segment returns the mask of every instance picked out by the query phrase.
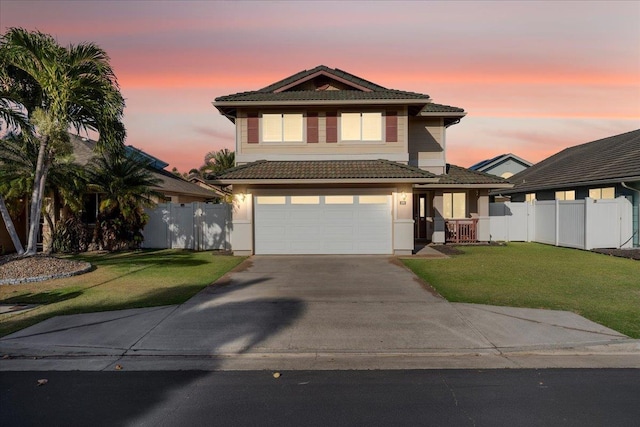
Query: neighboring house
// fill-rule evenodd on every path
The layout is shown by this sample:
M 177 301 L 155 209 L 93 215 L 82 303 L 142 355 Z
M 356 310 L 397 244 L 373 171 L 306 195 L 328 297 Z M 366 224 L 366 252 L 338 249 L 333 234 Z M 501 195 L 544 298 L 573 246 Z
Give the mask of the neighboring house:
M 194 202 L 203 202 L 220 199 L 218 193 L 185 180 L 164 169 L 168 164 L 132 146 L 128 146 L 127 150 L 148 160 L 148 166 L 156 178 L 160 179 L 160 184 L 152 189 L 163 195 L 162 199 L 153 201 L 160 203 L 167 202 L 182 204 Z M 73 150 L 75 162 L 81 165 L 86 165 L 96 154 L 95 149 L 96 141 L 75 135 L 70 135 L 70 140 Z M 89 224 L 94 224 L 97 217 L 100 199 L 100 194 L 88 194 L 85 200 L 85 209 L 82 215 L 83 221 Z M 27 217 L 26 200 L 25 208 L 14 220 L 14 225 L 23 244 L 26 242 L 28 223 Z M 13 252 L 15 249 L 7 232 L 3 221 L 0 230 L 0 252 Z M 46 237 L 49 233 L 47 223 L 43 220 L 41 230 L 41 234 Z M 54 208 L 54 218 L 59 219 L 61 206 Z
M 151 189 L 161 194 L 161 198 L 153 197 L 152 200 L 157 203 L 170 203 L 183 204 L 219 200 L 218 195 L 214 192 L 190 182 L 164 169 L 169 164 L 141 150 L 127 145 L 126 150 L 130 153 L 138 156 L 147 162 L 147 167 L 155 178 L 160 180 L 159 184 Z M 97 142 L 90 139 L 71 135 L 71 142 L 76 164 L 85 165 L 96 155 L 95 149 Z M 85 196 L 84 208 L 82 215 L 83 222 L 92 226 L 95 222 L 98 215 L 100 200 L 100 194 L 94 193 Z M 48 228 L 46 222 L 43 225 L 43 235 L 47 235 Z
M 481 161 L 469 167 L 470 170 L 484 172 L 507 179 L 516 174 L 532 166 L 532 163 L 517 156 L 511 153 L 498 155 L 492 158 Z
M 190 176 L 185 178 L 190 182 L 200 187 L 214 192 L 218 201 L 225 201 L 231 197 L 232 195 L 230 191 L 224 189 L 217 185 L 214 185 L 208 182 L 204 179 L 199 176 Z
M 568 148 L 511 177 L 509 181 L 514 184 L 513 188 L 496 190 L 491 195 L 509 196 L 512 202 L 555 200 L 604 199 L 612 199 L 622 196 L 627 197 L 632 203 L 633 215 L 634 246 L 638 246 L 638 236 L 640 228 L 640 129 Z
M 433 242 L 489 240 L 488 209 L 489 189 L 511 187 L 502 178 L 446 164 L 446 129 L 460 121 L 467 114 L 461 108 L 433 103 L 428 95 L 386 88 L 340 70 L 319 66 L 293 75 L 259 90 L 217 97 L 213 105 L 236 126 L 236 168 L 224 172 L 209 182 L 232 187 L 235 206 L 231 239 L 234 254 L 411 254 L 417 239 Z
M 157 202 L 185 203 L 211 201 L 219 196 L 213 191 L 190 182 L 164 169 L 169 164 L 143 151 L 132 146 L 125 147 L 129 152 L 139 156 L 146 161 L 148 161 L 147 166 L 151 171 L 155 178 L 160 179 L 160 184 L 153 188 L 164 196 L 161 200 L 153 200 Z M 90 139 L 80 137 L 75 135 L 71 135 L 71 142 L 75 159 L 78 164 L 85 165 L 96 155 L 95 149 L 97 142 Z

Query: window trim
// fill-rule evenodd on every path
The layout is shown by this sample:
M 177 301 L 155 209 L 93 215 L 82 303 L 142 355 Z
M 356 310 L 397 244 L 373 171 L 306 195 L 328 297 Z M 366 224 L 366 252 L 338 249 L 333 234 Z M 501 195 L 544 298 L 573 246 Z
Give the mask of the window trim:
M 306 132 L 307 120 L 304 112 L 300 111 L 264 111 L 259 114 L 260 119 L 259 124 L 259 143 L 267 145 L 297 145 L 306 144 Z M 264 136 L 265 127 L 264 126 L 264 115 L 279 115 L 281 120 L 281 126 L 280 131 L 282 139 L 280 141 L 274 140 L 265 141 Z M 297 140 L 285 141 L 284 138 L 285 134 L 284 123 L 284 115 L 299 115 L 301 119 L 301 139 Z
M 386 125 L 385 116 L 386 118 L 385 111 L 381 110 L 369 111 L 342 110 L 338 112 L 337 134 L 338 144 L 385 144 L 386 140 L 385 129 Z M 380 139 L 362 139 L 363 121 L 363 114 L 380 114 Z M 343 114 L 360 114 L 360 128 L 359 126 L 360 139 L 343 139 Z
M 554 198 L 559 201 L 572 201 L 576 200 L 576 191 L 574 190 L 558 190 L 560 191 L 555 191 Z M 571 194 L 572 198 L 567 198 L 567 194 Z M 559 194 L 562 194 L 562 198 L 558 198 Z
M 615 187 L 599 187 L 597 188 L 589 188 L 588 191 L 588 197 L 595 200 L 611 200 L 615 199 L 616 190 Z M 605 190 L 613 190 L 613 197 L 604 197 L 604 194 L 603 194 Z M 597 191 L 599 192 L 598 197 L 592 197 L 592 191 Z
M 469 207 L 468 192 L 464 191 L 451 191 L 449 192 L 443 192 L 442 212 L 442 216 L 445 220 L 462 219 L 467 218 L 467 211 Z M 460 194 L 464 195 L 464 216 L 460 217 L 453 216 L 456 212 L 455 195 Z M 451 198 L 451 216 L 447 215 L 450 213 L 445 211 L 445 205 L 446 207 L 445 199 L 449 194 Z

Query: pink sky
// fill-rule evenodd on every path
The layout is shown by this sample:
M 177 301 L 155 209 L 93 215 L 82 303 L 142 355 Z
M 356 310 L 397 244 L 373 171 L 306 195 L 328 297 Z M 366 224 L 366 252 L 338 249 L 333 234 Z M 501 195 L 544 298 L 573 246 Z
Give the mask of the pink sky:
M 129 143 L 185 171 L 200 166 L 207 151 L 234 147 L 234 126 L 210 104 L 216 97 L 241 91 L 258 89 L 289 75 L 321 64 L 344 70 L 387 87 L 429 94 L 436 102 L 465 108 L 467 116 L 447 132 L 448 161 L 465 167 L 483 159 L 510 152 L 535 163 L 563 148 L 640 128 L 640 2 L 540 2 L 306 2 L 62 1 L 39 2 L 0 0 L 0 30 L 17 26 L 52 34 L 63 44 L 93 41 L 109 53 L 127 104 L 124 119 Z

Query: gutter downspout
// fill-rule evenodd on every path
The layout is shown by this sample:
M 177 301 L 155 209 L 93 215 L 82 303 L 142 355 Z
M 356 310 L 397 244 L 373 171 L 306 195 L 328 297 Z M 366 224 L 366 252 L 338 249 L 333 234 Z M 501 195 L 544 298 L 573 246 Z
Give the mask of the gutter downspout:
M 624 182 L 620 182 L 621 186 L 629 190 L 637 193 L 638 194 L 639 204 L 640 206 L 640 189 L 635 188 L 628 185 Z M 634 230 L 630 238 L 621 245 L 621 247 L 628 243 L 628 242 L 634 238 L 634 237 L 640 230 Z M 640 217 L 638 220 L 639 220 L 640 223 Z

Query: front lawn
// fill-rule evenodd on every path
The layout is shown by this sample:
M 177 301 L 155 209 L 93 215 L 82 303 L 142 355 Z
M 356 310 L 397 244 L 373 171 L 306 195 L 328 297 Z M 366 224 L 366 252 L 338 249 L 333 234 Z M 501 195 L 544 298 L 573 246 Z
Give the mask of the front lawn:
M 448 301 L 519 307 L 540 308 L 571 311 L 634 338 L 640 338 L 640 261 L 613 257 L 590 252 L 532 243 L 511 243 L 505 246 L 479 246 L 459 247 L 463 253 L 448 259 L 403 259 L 404 263 L 419 276 L 431 285 Z
M 17 285 L 0 285 L 0 304 L 43 304 L 34 309 L 21 313 L 0 315 L 0 337 L 55 316 L 61 315 L 178 304 L 183 302 L 239 264 L 244 258 L 214 254 L 210 252 L 196 252 L 176 250 L 146 250 L 131 252 L 81 255 L 73 258 L 89 262 L 96 267 L 92 272 L 69 278 Z

